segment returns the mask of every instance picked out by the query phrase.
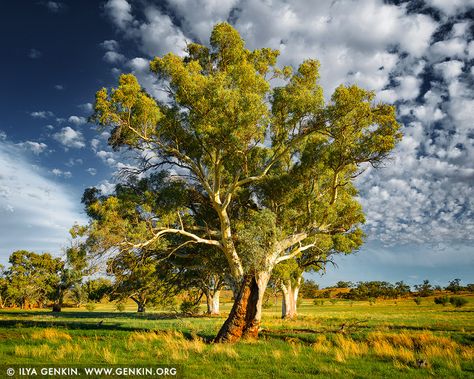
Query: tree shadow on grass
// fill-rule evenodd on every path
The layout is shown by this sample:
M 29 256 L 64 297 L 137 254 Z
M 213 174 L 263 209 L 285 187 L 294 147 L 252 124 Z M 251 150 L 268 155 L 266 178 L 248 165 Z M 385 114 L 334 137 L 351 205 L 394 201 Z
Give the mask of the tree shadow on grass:
M 0 320 L 0 328 L 9 328 L 13 329 L 24 328 L 62 328 L 70 330 L 97 330 L 112 331 L 110 330 L 119 331 L 130 331 L 128 332 L 148 330 L 143 328 L 131 327 L 116 323 L 102 322 L 104 323 L 92 322 L 70 321 L 66 320 L 62 321 L 35 320 L 14 319 L 7 320 Z
M 70 312 L 66 311 L 58 312 L 36 311 L 1 311 L 0 316 L 24 317 L 27 318 L 36 317 L 59 318 L 90 319 L 116 319 L 121 318 L 121 319 L 144 320 L 159 320 L 176 319 L 180 317 L 175 313 L 149 313 L 127 312 L 75 312 L 77 311 Z
M 0 318 L 0 335 L 0 340 L 11 337 L 14 329 L 25 328 L 58 328 L 70 330 L 99 331 L 134 332 L 146 332 L 165 333 L 170 331 L 170 329 L 157 329 L 151 325 L 145 325 L 138 327 L 128 325 L 134 321 L 147 320 L 174 320 L 179 323 L 184 319 L 193 318 L 203 318 L 198 316 L 194 317 L 182 317 L 178 314 L 150 313 L 141 314 L 133 312 L 124 312 L 120 313 L 112 312 L 62 312 L 58 313 L 39 311 L 2 311 L 0 315 L 8 318 Z M 207 331 L 197 331 L 188 330 L 178 327 L 185 339 L 192 340 L 197 337 L 208 343 L 212 342 L 215 336 L 213 332 Z M 1 329 L 10 329 L 12 330 L 2 334 Z M 36 317 L 40 319 L 33 319 Z
M 126 325 L 126 323 L 143 320 L 178 320 L 177 314 L 151 313 L 147 313 L 143 314 L 131 312 L 116 313 L 114 312 L 62 312 L 26 311 L 2 311 L 0 314 L 0 328 L 57 328 L 64 328 L 74 330 L 102 330 L 127 331 L 131 332 L 136 331 L 147 331 L 151 329 L 144 327 L 135 327 Z

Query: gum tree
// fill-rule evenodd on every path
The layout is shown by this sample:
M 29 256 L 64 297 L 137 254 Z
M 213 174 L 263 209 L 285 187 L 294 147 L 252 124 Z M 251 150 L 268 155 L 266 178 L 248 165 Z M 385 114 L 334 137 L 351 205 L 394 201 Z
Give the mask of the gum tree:
M 129 298 L 134 301 L 137 306 L 137 312 L 142 313 L 146 311 L 147 305 L 155 306 L 165 304 L 180 291 L 181 286 L 175 285 L 177 274 L 168 264 L 166 268 L 159 262 L 154 255 L 148 256 L 141 254 L 136 255 L 134 252 L 125 252 L 117 257 L 108 261 L 107 272 L 114 277 L 111 294 L 111 300 L 123 301 Z
M 91 227 L 116 235 L 119 248 L 132 250 L 145 248 L 171 236 L 179 237 L 181 244 L 203 244 L 219 249 L 226 259 L 236 291 L 235 304 L 215 341 L 236 341 L 242 336 L 257 336 L 259 327 L 263 294 L 275 264 L 291 259 L 316 246 L 320 236 L 351 233 L 363 217 L 352 183 L 364 164 L 376 165 L 383 161 L 400 137 L 393 106 L 375 103 L 373 93 L 354 86 L 336 88 L 329 103 L 325 105 L 319 81 L 319 62 L 307 59 L 293 72 L 289 67 L 277 68 L 278 51 L 266 48 L 249 51 L 236 30 L 226 23 L 215 25 L 211 35 L 209 47 L 190 43 L 183 58 L 171 53 L 153 60 L 149 66 L 163 84 L 169 100 L 160 103 L 142 89 L 133 75 L 121 75 L 118 87 L 109 91 L 104 88 L 97 92 L 93 119 L 110 133 L 109 144 L 116 149 L 125 148 L 134 152 L 142 159 L 139 170 L 142 175 L 167 168 L 198 195 L 217 222 L 209 225 L 195 221 L 192 206 L 182 207 L 165 215 L 145 209 L 122 222 L 113 209 L 121 206 L 112 200 L 96 207 L 103 217 Z M 270 84 L 271 79 L 278 79 L 274 88 Z
M 8 294 L 12 301 L 24 310 L 30 308 L 35 304 L 39 307 L 44 306 L 48 301 L 54 298 L 61 279 L 61 274 L 64 268 L 64 262 L 59 258 L 54 258 L 51 254 L 47 253 L 39 254 L 24 250 L 19 250 L 12 253 L 9 258 L 10 267 L 7 272 L 8 284 Z
M 318 237 L 317 246 L 307 250 L 293 259 L 283 262 L 275 267 L 273 276 L 280 288 L 283 295 L 282 300 L 282 318 L 289 319 L 297 317 L 297 306 L 300 289 L 303 283 L 303 274 L 306 272 L 317 272 L 325 269 L 328 263 L 334 263 L 332 259 L 337 254 L 349 254 L 355 251 L 362 243 L 362 234 L 361 230 L 356 228 L 352 233 L 341 233 L 333 235 L 326 235 Z

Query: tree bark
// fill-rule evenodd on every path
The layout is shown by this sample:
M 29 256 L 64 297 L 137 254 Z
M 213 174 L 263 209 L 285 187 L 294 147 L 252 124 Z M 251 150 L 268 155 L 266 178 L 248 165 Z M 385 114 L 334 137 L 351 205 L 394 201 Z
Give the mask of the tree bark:
M 260 273 L 246 275 L 242 281 L 241 287 L 228 318 L 215 338 L 215 342 L 236 342 L 242 337 L 257 338 L 261 320 L 263 297 L 270 276 L 270 272 L 258 272 Z
M 59 291 L 57 301 L 56 301 L 53 303 L 52 312 L 61 312 L 64 301 L 64 293 L 63 293 L 60 288 L 58 291 Z
M 61 312 L 62 306 L 60 303 L 54 303 L 52 308 L 52 312 Z
M 206 291 L 208 292 L 205 292 L 206 299 L 207 311 L 206 313 L 208 314 L 212 314 L 213 300 L 212 296 L 211 291 Z

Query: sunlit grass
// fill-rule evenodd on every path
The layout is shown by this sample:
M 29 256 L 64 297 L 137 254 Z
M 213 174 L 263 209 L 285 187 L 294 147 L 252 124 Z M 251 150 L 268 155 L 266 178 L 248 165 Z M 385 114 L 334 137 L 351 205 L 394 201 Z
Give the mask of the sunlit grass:
M 186 370 L 185 377 L 212 378 L 228 377 L 243 378 L 256 377 L 295 378 L 316 375 L 334 378 L 368 377 L 402 378 L 409 377 L 471 377 L 474 369 L 474 349 L 472 345 L 474 326 L 472 300 L 465 308 L 459 309 L 437 306 L 425 299 L 419 307 L 410 300 L 380 301 L 371 306 L 364 302 L 351 304 L 345 301 L 317 306 L 307 299 L 300 308 L 300 316 L 295 320 L 280 320 L 277 307 L 265 310 L 260 341 L 247 340 L 231 345 L 211 343 L 225 317 L 172 318 L 164 319 L 158 314 L 139 315 L 134 312 L 112 312 L 109 304 L 90 313 L 73 310 L 54 316 L 48 311 L 0 311 L 0 360 L 7 363 L 32 363 L 49 362 L 53 363 L 148 364 L 181 364 Z M 228 302 L 222 306 L 224 312 L 228 312 L 230 306 Z

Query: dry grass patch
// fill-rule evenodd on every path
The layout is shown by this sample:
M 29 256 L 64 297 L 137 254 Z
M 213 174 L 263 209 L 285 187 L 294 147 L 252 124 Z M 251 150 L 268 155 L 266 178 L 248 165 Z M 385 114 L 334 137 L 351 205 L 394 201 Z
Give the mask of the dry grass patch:
M 160 339 L 160 334 L 155 332 L 132 332 L 128 339 L 129 344 L 130 343 L 143 342 L 151 342 Z
M 215 355 L 219 355 L 234 359 L 238 358 L 239 356 L 237 352 L 234 349 L 233 345 L 227 344 L 217 343 L 219 344 L 214 344 L 211 349 L 210 352 Z
M 282 351 L 278 350 L 272 350 L 272 354 L 273 358 L 279 360 L 281 359 L 283 355 Z
M 14 351 L 15 356 L 22 357 L 28 357 L 30 353 L 28 347 L 26 346 L 17 345 L 16 347 L 15 345 L 15 353 Z
M 119 361 L 118 360 L 115 353 L 114 353 L 106 347 L 105 347 L 100 350 L 101 354 L 100 354 L 104 361 L 109 364 L 115 364 Z
M 69 359 L 67 360 L 79 361 L 84 351 L 81 346 L 77 344 L 65 343 L 57 348 L 54 355 L 54 360 L 59 361 L 64 359 L 65 358 Z
M 458 368 L 460 363 L 460 357 L 466 359 L 465 355 L 469 355 L 469 352 L 448 337 L 437 336 L 430 332 L 424 332 L 415 334 L 411 334 L 404 332 L 396 334 L 390 333 L 375 332 L 370 334 L 368 338 L 369 344 L 374 354 L 379 357 L 392 359 L 407 364 L 416 364 L 416 359 L 421 358 L 429 363 L 435 360 L 445 362 L 448 366 Z
M 312 345 L 314 351 L 318 353 L 327 354 L 329 353 L 331 349 L 331 345 L 324 335 L 320 335 L 316 338 L 316 342 Z
M 474 347 L 467 346 L 461 348 L 461 358 L 464 360 L 474 360 Z
M 51 356 L 53 351 L 49 345 L 45 344 L 38 346 L 15 346 L 15 355 L 21 357 L 42 358 L 49 357 Z
M 202 353 L 206 346 L 202 339 L 196 336 L 191 339 L 186 339 L 182 333 L 174 331 L 162 333 L 159 334 L 159 339 L 164 345 L 164 350 L 170 352 L 170 358 L 176 360 L 181 360 L 189 358 L 189 352 Z
M 73 339 L 72 338 L 68 333 L 52 328 L 47 328 L 40 331 L 34 332 L 30 335 L 33 340 L 45 340 L 53 342 L 56 342 L 65 340 L 69 341 Z
M 354 339 L 344 337 L 344 336 L 339 334 L 335 336 L 334 343 L 342 352 L 346 357 L 359 356 L 367 354 L 368 350 L 368 345 L 364 342 L 360 342 L 352 340 Z

